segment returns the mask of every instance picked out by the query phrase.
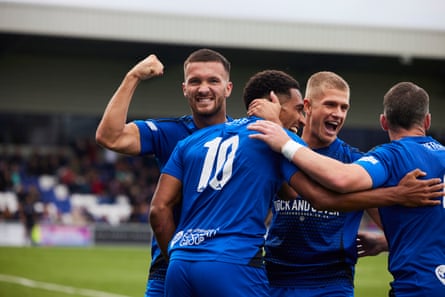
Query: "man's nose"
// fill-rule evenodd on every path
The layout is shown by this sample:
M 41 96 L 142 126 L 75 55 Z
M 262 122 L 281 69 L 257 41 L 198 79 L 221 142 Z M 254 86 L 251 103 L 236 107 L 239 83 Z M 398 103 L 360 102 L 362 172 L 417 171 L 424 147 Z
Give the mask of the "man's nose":
M 210 89 L 208 84 L 206 83 L 201 83 L 198 89 L 198 92 L 202 93 L 206 93 L 209 92 Z

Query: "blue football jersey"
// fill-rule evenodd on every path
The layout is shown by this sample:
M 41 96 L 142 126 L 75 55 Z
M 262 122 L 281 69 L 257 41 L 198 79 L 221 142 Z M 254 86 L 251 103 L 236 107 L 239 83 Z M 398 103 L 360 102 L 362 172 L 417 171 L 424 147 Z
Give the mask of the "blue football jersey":
M 340 212 L 336 211 L 321 211 L 313 208 L 309 201 L 300 196 L 293 200 L 287 201 L 277 196 L 274 200 L 273 209 L 273 217 L 266 242 L 266 266 L 271 285 L 279 287 L 302 287 L 307 288 L 311 287 L 318 288 L 321 284 L 330 286 L 335 285 L 353 287 L 354 266 L 357 260 L 356 239 L 363 211 Z M 351 163 L 361 157 L 363 153 L 338 138 L 327 147 L 314 150 L 319 153 L 346 163 Z
M 249 134 L 258 132 L 247 130 L 246 126 L 259 118 L 252 117 L 235 120 L 231 122 L 201 129 L 179 143 L 162 172 L 171 175 L 182 181 L 183 187 L 182 209 L 178 226 L 169 247 L 170 260 L 217 261 L 238 264 L 247 264 L 262 251 L 266 229 L 264 222 L 273 196 L 278 190 L 283 182 L 288 180 L 298 169 L 280 154 L 274 152 L 262 141 L 249 138 Z M 296 140 L 304 144 L 298 137 L 294 136 Z
M 391 286 L 396 296 L 437 297 L 445 296 L 445 212 L 443 197 L 441 206 L 408 208 L 400 206 L 383 207 L 379 209 L 384 230 L 389 246 L 389 270 L 394 278 Z M 379 146 L 356 162 L 367 170 L 372 178 L 374 187 L 389 186 L 396 185 L 405 174 L 417 167 L 427 173 L 426 178 L 440 177 L 443 181 L 445 173 L 445 147 L 433 138 L 425 136 L 426 137 L 407 137 Z
M 199 129 L 195 125 L 191 114 L 176 118 L 165 118 L 157 119 L 137 120 L 133 122 L 138 126 L 140 136 L 141 148 L 140 155 L 154 155 L 158 162 L 161 169 L 164 167 L 177 143 Z
M 191 115 L 185 115 L 185 116 L 174 118 L 167 118 L 140 120 L 134 121 L 139 130 L 141 146 L 141 150 L 140 155 L 154 155 L 161 169 L 164 167 L 167 162 L 177 143 L 194 132 L 198 129 L 195 124 Z M 164 279 L 167 267 L 167 263 L 163 258 L 154 236 L 152 237 L 151 257 L 151 261 L 149 279 Z M 227 117 L 228 122 L 233 118 Z

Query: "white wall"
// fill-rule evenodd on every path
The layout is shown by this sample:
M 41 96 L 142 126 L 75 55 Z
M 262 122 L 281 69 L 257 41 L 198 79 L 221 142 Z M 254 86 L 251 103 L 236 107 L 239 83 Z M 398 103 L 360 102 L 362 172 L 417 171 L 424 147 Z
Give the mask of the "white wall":
M 190 1 L 174 0 L 161 1 L 157 0 L 110 1 L 102 0 L 9 0 L 0 2 L 0 32 L 7 32 L 95 38 L 195 45 L 202 44 L 248 48 L 307 51 L 317 52 L 382 55 L 394 55 L 409 59 L 416 57 L 444 59 L 445 55 L 445 2 L 440 0 L 406 1 L 402 0 L 380 1 L 363 0 L 309 1 L 281 0 L 231 0 L 210 2 L 202 0 L 194 0 Z

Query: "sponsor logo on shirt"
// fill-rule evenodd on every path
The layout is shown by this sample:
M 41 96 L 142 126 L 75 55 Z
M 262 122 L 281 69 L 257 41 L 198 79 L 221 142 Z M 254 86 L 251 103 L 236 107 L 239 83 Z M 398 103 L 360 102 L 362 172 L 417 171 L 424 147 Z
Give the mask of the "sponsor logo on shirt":
M 436 276 L 443 285 L 445 285 L 445 265 L 440 265 L 436 267 L 435 272 Z
M 180 246 L 196 246 L 201 244 L 206 240 L 213 238 L 217 233 L 219 229 L 207 229 L 209 230 L 201 229 L 190 229 L 186 231 L 181 231 L 177 232 L 171 242 L 171 247 L 173 247 L 178 241 Z
M 290 200 L 292 201 L 282 200 L 275 200 L 274 203 L 275 212 L 287 215 L 301 215 L 319 217 L 325 217 L 338 216 L 341 214 L 337 211 L 332 211 L 318 210 L 312 207 L 312 206 L 308 201 L 301 199 Z

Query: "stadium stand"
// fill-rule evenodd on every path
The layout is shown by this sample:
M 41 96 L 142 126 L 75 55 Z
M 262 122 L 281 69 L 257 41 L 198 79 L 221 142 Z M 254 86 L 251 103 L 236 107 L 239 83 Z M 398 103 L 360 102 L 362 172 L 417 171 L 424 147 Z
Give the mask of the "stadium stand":
M 39 222 L 46 222 L 56 224 L 82 225 L 90 223 L 104 223 L 116 226 L 122 223 L 146 223 L 147 219 L 149 206 L 159 173 L 157 164 L 153 158 L 131 157 L 111 153 L 99 147 L 93 142 L 80 139 L 73 146 L 41 149 L 31 149 L 24 147 L 4 148 L 0 158 L 0 220 L 7 221 L 15 221 L 20 219 L 20 211 L 26 197 L 33 189 L 37 190 L 33 203 L 33 207 L 38 217 Z

